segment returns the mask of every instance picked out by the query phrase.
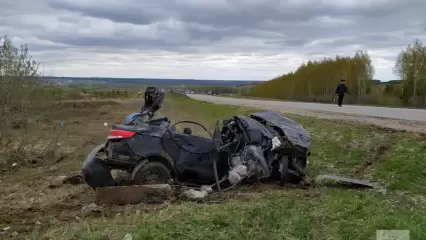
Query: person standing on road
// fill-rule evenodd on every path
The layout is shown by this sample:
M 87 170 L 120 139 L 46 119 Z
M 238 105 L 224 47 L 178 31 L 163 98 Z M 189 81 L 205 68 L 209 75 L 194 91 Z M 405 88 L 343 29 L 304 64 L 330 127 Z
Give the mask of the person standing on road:
M 345 86 L 345 81 L 343 78 L 341 81 L 340 79 L 340 83 L 337 87 L 335 93 L 338 98 L 338 106 L 341 107 L 342 105 L 343 99 L 346 93 L 347 94 L 348 92 L 346 84 Z

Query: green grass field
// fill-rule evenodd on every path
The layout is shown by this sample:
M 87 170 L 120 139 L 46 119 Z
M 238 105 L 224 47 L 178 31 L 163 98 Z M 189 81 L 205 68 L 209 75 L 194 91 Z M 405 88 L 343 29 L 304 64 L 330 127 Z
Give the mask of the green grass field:
M 376 229 L 410 229 L 412 239 L 426 239 L 426 196 L 426 136 L 332 121 L 288 116 L 301 123 L 313 136 L 312 153 L 308 167 L 310 176 L 321 174 L 336 174 L 369 180 L 383 186 L 382 190 L 365 190 L 331 187 L 321 185 L 307 189 L 285 188 L 267 185 L 243 186 L 228 193 L 221 203 L 212 204 L 204 203 L 179 202 L 160 205 L 114 206 L 105 207 L 104 216 L 82 218 L 79 214 L 81 206 L 94 200 L 94 192 L 84 185 L 68 186 L 46 190 L 46 175 L 50 163 L 34 168 L 25 167 L 15 172 L 2 175 L 2 191 L 6 197 L 1 202 L 0 218 L 7 220 L 0 227 L 10 226 L 14 229 L 23 229 L 19 236 L 25 235 L 35 239 L 122 239 L 125 234 L 131 234 L 134 239 L 186 239 L 260 239 L 376 239 Z M 85 155 L 90 148 L 105 137 L 107 129 L 101 125 L 106 121 L 112 123 L 122 121 L 125 113 L 139 108 L 138 104 L 114 103 L 105 102 L 101 105 L 86 110 L 90 105 L 79 105 L 79 110 L 55 112 L 55 119 L 66 115 L 69 123 L 68 138 L 60 140 L 74 149 L 64 161 L 57 164 L 59 168 L 53 175 L 78 171 Z M 181 120 L 195 120 L 204 124 L 211 130 L 216 120 L 239 114 L 246 114 L 255 110 L 196 101 L 182 96 L 168 95 L 160 115 L 167 115 L 174 122 Z M 35 198 L 40 193 L 49 194 L 48 199 L 32 208 L 20 203 L 25 199 Z M 110 109 L 121 109 L 113 114 L 109 114 Z M 36 220 L 42 222 L 41 226 L 33 225 Z M 19 190 L 16 181 L 21 181 Z

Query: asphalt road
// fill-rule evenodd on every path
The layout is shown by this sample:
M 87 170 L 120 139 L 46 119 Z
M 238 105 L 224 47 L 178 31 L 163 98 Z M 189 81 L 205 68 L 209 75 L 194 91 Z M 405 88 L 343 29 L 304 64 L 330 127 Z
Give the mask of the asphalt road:
M 343 108 L 333 104 L 310 103 L 296 102 L 291 102 L 263 100 L 244 99 L 224 97 L 218 97 L 209 95 L 193 94 L 187 95 L 191 98 L 204 101 L 216 103 L 252 107 L 256 107 L 264 109 L 274 110 L 297 109 L 307 111 L 342 114 L 362 116 L 375 117 L 391 119 L 415 121 L 426 122 L 426 110 L 418 109 L 394 108 L 351 105 L 343 105 Z

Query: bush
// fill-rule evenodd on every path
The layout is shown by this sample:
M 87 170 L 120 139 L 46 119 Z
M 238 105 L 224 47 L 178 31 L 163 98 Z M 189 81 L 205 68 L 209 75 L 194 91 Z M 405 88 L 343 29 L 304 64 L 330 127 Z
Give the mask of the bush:
M 2 164 L 6 162 L 4 158 L 13 154 L 14 156 L 22 154 L 26 147 L 35 143 L 38 138 L 37 134 L 28 134 L 29 126 L 29 122 L 36 122 L 38 116 L 51 106 L 54 100 L 58 99 L 62 95 L 60 91 L 45 84 L 38 75 L 38 70 L 39 64 L 28 55 L 28 48 L 25 44 L 18 48 L 14 46 L 11 40 L 7 35 L 0 37 L 0 136 L 0 155 L 3 159 Z

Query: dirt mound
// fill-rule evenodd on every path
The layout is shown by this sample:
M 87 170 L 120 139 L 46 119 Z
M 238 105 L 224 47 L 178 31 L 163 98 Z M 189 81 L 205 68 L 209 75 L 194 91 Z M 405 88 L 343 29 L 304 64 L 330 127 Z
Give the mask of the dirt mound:
M 95 100 L 91 101 L 73 101 L 59 102 L 53 106 L 53 108 L 66 109 L 74 108 L 79 109 L 96 109 L 100 107 L 107 106 L 117 105 L 120 104 L 116 101 L 112 100 L 104 100 L 106 101 L 98 100 Z

